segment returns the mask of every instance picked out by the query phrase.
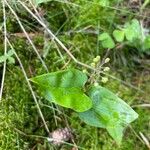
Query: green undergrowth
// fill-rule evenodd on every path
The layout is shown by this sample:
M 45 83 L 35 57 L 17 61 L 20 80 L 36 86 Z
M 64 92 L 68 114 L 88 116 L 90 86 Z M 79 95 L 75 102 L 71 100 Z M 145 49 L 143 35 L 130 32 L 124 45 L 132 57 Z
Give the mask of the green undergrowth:
M 27 149 L 35 147 L 40 147 L 40 149 L 47 149 L 48 147 L 47 141 L 42 139 L 30 136 L 26 136 L 23 134 L 32 135 L 40 135 L 47 137 L 47 135 L 43 128 L 43 124 L 40 118 L 36 107 L 32 97 L 29 91 L 23 76 L 18 66 L 14 67 L 8 66 L 5 84 L 4 95 L 5 99 L 1 102 L 0 113 L 1 124 L 0 129 L 0 141 L 1 149 L 10 149 L 14 150 L 21 149 Z M 139 148 L 142 150 L 146 149 L 145 145 L 139 141 L 138 137 L 133 132 L 139 133 L 138 132 L 146 133 L 144 134 L 149 135 L 149 110 L 145 108 L 134 108 L 137 112 L 139 114 L 139 118 L 135 122 L 131 124 L 134 132 L 129 128 L 127 128 L 125 133 L 124 138 L 120 147 L 117 146 L 104 129 L 96 129 L 84 124 L 72 111 L 66 110 L 65 113 L 69 118 L 69 123 L 72 129 L 74 129 L 75 142 L 80 146 L 86 149 L 96 150 L 107 149 L 105 150 L 113 149 L 124 150 L 128 148 L 132 150 L 134 146 L 135 150 Z M 131 88 L 125 86 L 119 82 L 114 80 L 110 79 L 110 83 L 104 85 L 109 88 L 123 99 L 132 106 L 133 105 L 140 103 L 149 96 L 148 93 L 148 83 L 144 85 L 143 89 L 146 93 L 141 93 L 136 91 Z M 52 110 L 48 107 L 41 107 L 44 114 L 50 130 L 53 131 L 56 127 L 54 121 Z M 65 122 L 61 118 L 58 122 L 58 127 L 65 127 Z M 43 104 L 47 106 L 48 102 L 43 99 L 38 97 L 42 106 Z M 68 149 L 70 146 L 63 145 L 61 149 Z M 145 79 L 143 76 L 141 84 Z M 58 114 L 57 114 L 60 118 L 62 117 Z M 52 144 L 49 149 L 53 147 Z M 148 78 L 145 82 L 148 82 Z
M 27 149 L 35 147 L 39 147 L 39 149 L 53 149 L 53 146 L 48 144 L 47 141 L 36 137 L 28 136 L 23 134 L 32 135 L 38 135 L 46 137 L 48 136 L 43 127 L 43 124 L 39 115 L 36 107 L 21 70 L 16 60 L 16 65 L 8 65 L 7 68 L 4 90 L 4 98 L 1 103 L 0 112 L 0 118 L 1 122 L 0 131 L 0 141 L 1 149 L 10 149 L 14 150 L 21 149 Z M 69 118 L 69 122 L 70 126 L 74 129 L 74 133 L 75 141 L 78 145 L 86 149 L 97 150 L 105 149 L 107 150 L 112 149 L 124 150 L 128 148 L 132 150 L 134 146 L 135 150 L 139 148 L 142 150 L 146 149 L 145 145 L 139 141 L 138 137 L 134 133 L 130 128 L 126 130 L 122 144 L 119 148 L 105 131 L 106 130 L 100 129 L 96 129 L 84 124 L 71 110 L 66 110 L 65 113 Z M 134 89 L 124 85 L 118 81 L 110 78 L 108 83 L 103 85 L 110 89 L 119 96 L 132 106 L 137 104 L 149 102 L 146 100 L 149 96 L 149 82 L 150 80 L 146 70 L 144 69 L 138 69 L 139 65 L 138 67 L 134 69 L 134 73 L 130 73 L 124 77 L 127 82 L 135 84 L 135 86 L 140 88 L 145 92 L 143 93 Z M 27 61 L 28 51 L 25 54 L 23 49 L 25 43 L 19 39 L 17 43 L 21 46 L 16 45 L 16 50 L 18 51 L 24 66 L 28 76 L 30 77 L 36 74 L 41 74 L 45 72 L 40 66 L 41 66 L 40 62 L 33 58 Z M 142 108 L 133 108 L 139 113 L 139 118 L 131 125 L 136 133 L 142 132 L 149 136 L 149 122 L 150 118 L 148 118 L 149 110 L 146 108 Z M 58 112 L 56 115 L 61 119 L 58 119 L 58 127 L 54 123 L 54 119 L 52 109 L 48 108 L 49 103 L 41 97 L 38 96 L 39 101 L 46 120 L 51 131 L 57 128 L 61 127 L 65 127 L 65 122 Z M 116 73 L 114 74 L 110 73 L 118 78 L 123 78 L 122 73 Z M 58 149 L 66 149 L 71 148 L 67 144 Z M 53 68 L 52 71 L 56 69 L 58 68 Z M 134 74 L 136 71 L 136 77 Z M 30 51 L 30 48 L 27 50 Z M 24 53 L 23 55 L 20 53 Z
M 100 55 L 102 59 L 108 51 L 104 49 L 98 40 L 98 36 L 103 32 L 107 32 L 111 35 L 114 30 L 119 26 L 123 26 L 127 22 L 133 19 L 141 19 L 141 16 L 133 12 L 123 2 L 114 0 L 113 1 L 109 1 L 112 7 L 103 7 L 98 4 L 99 0 L 88 1 L 77 0 L 73 2 L 81 7 L 79 7 L 68 4 L 61 3 L 57 1 L 41 5 L 41 7 L 45 13 L 44 17 L 47 19 L 49 27 L 74 55 L 79 60 L 90 65 L 93 59 L 98 55 Z M 2 102 L 0 104 L 0 150 L 26 150 L 30 149 L 45 150 L 58 149 L 63 150 L 72 149 L 69 145 L 65 144 L 60 147 L 55 147 L 42 138 L 36 137 L 39 136 L 48 137 L 34 101 L 17 60 L 15 58 L 15 64 L 9 64 L 7 65 L 4 89 Z M 139 115 L 139 118 L 131 124 L 132 128 L 127 128 L 121 145 L 119 148 L 104 129 L 96 129 L 81 122 L 77 115 L 67 108 L 63 115 L 58 112 L 55 114 L 59 125 L 56 126 L 52 109 L 50 103 L 43 98 L 38 91 L 34 89 L 46 121 L 51 132 L 58 128 L 66 127 L 66 123 L 64 119 L 64 114 L 68 117 L 69 124 L 73 131 L 75 143 L 79 146 L 87 150 L 147 150 L 146 146 L 140 141 L 135 132 L 139 135 L 139 131 L 148 137 L 150 136 L 150 127 L 149 122 L 150 120 L 149 109 L 145 107 L 133 107 Z M 138 104 L 149 103 L 150 92 L 149 91 L 150 87 L 149 66 L 147 62 L 149 57 L 148 53 L 141 52 L 134 47 L 118 45 L 120 46 L 109 51 L 108 56 L 111 60 L 108 65 L 111 70 L 110 75 L 115 76 L 117 80 L 110 78 L 106 84 L 101 84 L 111 90 L 124 100 L 130 105 L 133 106 Z M 23 7 L 13 5 L 13 7 L 17 12 L 28 32 L 28 33 L 32 32 L 36 34 L 32 39 L 44 61 L 47 65 L 50 72 L 66 68 L 65 64 L 70 61 L 69 67 L 75 67 L 81 70 L 85 68 L 75 64 L 62 49 L 50 40 L 46 42 L 44 47 L 45 38 L 41 31 L 43 30 L 34 19 L 25 12 L 19 13 L 19 11 Z M 19 27 L 10 12 L 8 10 L 7 26 L 10 39 L 25 68 L 26 73 L 29 78 L 46 72 L 40 61 L 33 50 L 24 37 L 20 37 L 14 34 L 22 32 Z M 3 55 L 3 40 L 2 33 L 0 30 L 0 55 Z M 2 10 L 0 6 L 0 20 L 2 23 Z M 138 91 L 131 86 L 131 84 L 143 91 L 145 92 Z M 118 79 L 124 80 L 126 84 L 130 84 L 130 85 L 126 86 L 121 82 Z M 0 65 L 0 78 L 2 75 L 2 62 Z M 125 11 L 118 10 L 119 6 Z M 146 23 L 144 27 L 148 27 Z

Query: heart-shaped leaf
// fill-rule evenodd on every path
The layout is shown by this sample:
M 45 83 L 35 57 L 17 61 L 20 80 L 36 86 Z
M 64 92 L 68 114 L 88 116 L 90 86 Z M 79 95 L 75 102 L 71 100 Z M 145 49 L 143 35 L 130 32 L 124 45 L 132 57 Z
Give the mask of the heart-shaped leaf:
M 123 42 L 124 40 L 124 31 L 119 30 L 115 30 L 113 33 L 113 35 L 117 42 Z
M 92 87 L 89 92 L 89 95 L 93 102 L 93 107 L 89 110 L 85 112 L 79 113 L 79 117 L 85 122 L 90 125 L 99 127 L 106 128 L 111 136 L 113 137 L 118 144 L 120 144 L 123 134 L 123 129 L 130 123 L 135 120 L 138 116 L 138 114 L 127 104 L 113 93 L 104 87 L 99 86 L 97 87 Z M 91 116 L 88 114 L 92 114 Z M 91 117 L 92 115 L 92 119 Z
M 59 71 L 51 73 L 46 74 L 32 78 L 31 81 L 39 85 L 40 89 L 41 93 L 42 92 L 44 97 L 48 100 L 64 107 L 70 108 L 78 112 L 82 112 L 87 110 L 91 108 L 92 107 L 92 103 L 91 99 L 87 96 L 86 96 L 82 90 L 82 89 L 85 84 L 87 80 L 87 75 L 82 72 L 78 70 L 74 69 L 70 69 L 70 70 Z
M 110 49 L 115 47 L 115 44 L 113 40 L 109 34 L 107 33 L 103 33 L 99 35 L 99 41 L 101 41 L 102 46 L 105 48 L 110 48 Z
M 125 35 L 127 40 L 131 42 L 136 38 L 135 33 L 130 26 L 129 28 L 125 29 Z
M 134 19 L 130 22 L 132 23 L 126 23 L 125 26 L 125 35 L 127 40 L 131 42 L 133 42 L 133 40 L 138 39 L 140 39 L 142 36 L 141 28 L 138 20 Z

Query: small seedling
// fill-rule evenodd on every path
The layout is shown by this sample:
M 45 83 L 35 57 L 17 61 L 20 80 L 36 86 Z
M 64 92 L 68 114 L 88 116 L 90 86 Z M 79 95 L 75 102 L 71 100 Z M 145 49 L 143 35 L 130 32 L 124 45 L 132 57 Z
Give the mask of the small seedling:
M 2 63 L 8 60 L 9 65 L 10 64 L 14 64 L 15 63 L 15 59 L 12 57 L 14 53 L 14 51 L 13 50 L 9 50 L 7 54 L 5 55 L 0 56 L 0 63 Z
M 150 49 L 150 35 L 145 34 L 144 31 L 146 29 L 142 29 L 140 24 L 138 20 L 136 19 L 134 19 L 129 22 L 125 23 L 123 28 L 115 29 L 113 32 L 113 39 L 112 36 L 110 34 L 105 32 L 99 35 L 99 40 L 103 48 L 109 48 L 111 49 L 115 47 L 117 45 L 115 44 L 125 43 L 130 46 L 134 47 L 140 50 L 141 51 L 148 51 L 146 50 Z M 116 43 L 117 42 L 119 43 Z

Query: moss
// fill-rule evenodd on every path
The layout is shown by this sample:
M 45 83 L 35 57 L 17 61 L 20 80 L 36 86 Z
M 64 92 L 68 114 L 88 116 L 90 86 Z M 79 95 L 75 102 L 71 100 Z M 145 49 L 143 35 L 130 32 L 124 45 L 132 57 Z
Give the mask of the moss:
M 54 147 L 45 140 L 36 137 L 29 136 L 25 136 L 22 132 L 28 135 L 38 135 L 46 137 L 48 136 L 45 130 L 34 101 L 17 60 L 14 65 L 7 65 L 5 83 L 2 102 L 0 104 L 0 150 L 20 150 L 33 149 L 33 148 L 41 150 L 54 149 L 59 149 L 63 150 L 71 149 L 69 145 L 64 145 L 61 147 Z M 78 59 L 85 63 L 90 64 L 96 55 L 101 55 L 101 57 L 106 54 L 106 50 L 102 49 L 100 43 L 97 43 L 97 34 L 85 33 L 82 31 L 94 31 L 100 30 L 100 32 L 105 31 L 111 32 L 118 23 L 122 17 L 122 12 L 120 15 L 116 15 L 115 20 L 112 19 L 115 13 L 115 8 L 114 10 L 103 8 L 97 4 L 93 4 L 83 1 L 77 0 L 73 2 L 83 7 L 78 8 L 68 4 L 56 2 L 52 2 L 42 5 L 42 9 L 46 12 L 45 16 L 49 23 L 50 28 L 53 32 L 57 32 L 57 36 L 73 54 Z M 134 89 L 124 85 L 120 82 L 111 78 L 108 83 L 103 85 L 119 95 L 124 100 L 131 105 L 141 103 L 149 97 L 149 75 L 146 75 L 146 68 L 142 69 L 143 65 L 137 64 L 133 61 L 133 57 L 142 59 L 147 57 L 140 54 L 134 49 L 134 50 L 129 47 L 124 48 L 126 49 L 118 50 L 114 50 L 110 51 L 111 59 L 110 67 L 112 71 L 110 74 L 116 77 L 131 83 L 142 88 L 145 93 L 141 93 Z M 69 121 L 69 125 L 74 129 L 74 135 L 76 144 L 88 150 L 123 150 L 130 149 L 128 150 L 138 149 L 142 150 L 146 149 L 145 145 L 141 143 L 130 128 L 127 127 L 121 147 L 117 146 L 105 130 L 88 126 L 81 122 L 77 115 L 68 109 L 64 111 Z M 41 74 L 46 72 L 36 54 L 25 38 L 10 36 L 9 38 L 13 44 L 14 47 L 22 62 L 28 77 L 30 77 Z M 65 66 L 66 62 L 70 61 L 70 59 L 64 50 L 50 40 L 48 44 L 50 45 L 46 57 L 42 57 L 47 65 L 50 72 L 53 71 L 59 70 Z M 57 128 L 65 127 L 66 125 L 63 115 L 56 112 L 56 117 L 58 121 L 58 127 L 54 122 L 54 115 L 52 110 L 46 106 L 50 106 L 50 102 L 47 101 L 40 96 L 40 92 L 35 89 L 41 108 L 51 132 Z M 135 108 L 140 117 L 136 121 L 132 123 L 133 128 L 137 133 L 141 131 L 141 132 L 149 136 L 149 110 L 145 108 Z M 26 28 L 28 32 L 41 32 L 40 27 L 34 19 L 30 19 L 28 15 L 23 11 L 19 17 L 23 18 L 23 23 L 28 25 L 24 27 Z M 20 28 L 12 16 L 8 16 L 7 21 L 7 25 L 8 33 L 14 33 L 21 32 Z M 44 39 L 42 33 L 32 39 L 37 48 L 38 52 L 43 56 L 45 50 L 43 49 L 44 45 Z M 3 50 L 3 37 L 0 38 L 0 49 Z M 58 47 L 64 58 L 65 59 L 61 60 L 58 52 Z M 2 20 L 2 10 L 0 7 L 0 23 Z M 78 66 L 71 61 L 69 66 Z M 97 3 L 100 1 L 94 0 L 92 1 Z M 4 53 L 0 50 L 1 55 Z M 99 22 L 101 26 L 97 26 Z M 81 30 L 81 33 L 76 32 Z

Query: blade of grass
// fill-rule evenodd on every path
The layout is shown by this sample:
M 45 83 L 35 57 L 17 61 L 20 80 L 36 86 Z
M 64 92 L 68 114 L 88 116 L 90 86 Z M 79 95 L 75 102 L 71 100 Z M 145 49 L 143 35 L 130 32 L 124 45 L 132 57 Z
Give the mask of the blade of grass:
M 48 73 L 49 72 L 48 69 L 47 65 L 45 63 L 41 57 L 38 51 L 30 38 L 24 27 L 21 22 L 19 18 L 15 12 L 6 0 L 4 0 L 6 4 L 9 8 L 15 17 L 22 30 L 25 35 L 27 39 L 31 45 L 33 49 L 37 55 L 41 62 L 43 66 L 47 72 Z M 55 111 L 53 111 L 54 115 L 55 122 L 57 126 L 57 121 L 55 117 Z M 51 104 L 52 106 L 54 105 L 52 104 Z
M 40 116 L 42 120 L 46 130 L 48 134 L 50 133 L 49 129 L 44 118 L 44 116 L 41 110 L 37 99 L 31 85 L 28 78 L 22 63 L 18 55 L 13 47 L 13 46 L 10 42 L 8 38 L 7 37 L 7 41 L 11 49 L 14 50 L 14 54 L 16 57 L 22 70 L 22 71 L 27 82 L 27 83 L 32 95 L 36 105 Z
M 32 41 L 28 35 L 28 34 L 25 29 L 20 20 L 18 16 L 11 6 L 7 1 L 8 0 L 4 0 L 6 4 L 12 13 L 15 17 L 23 32 L 31 45 L 33 49 L 36 53 L 42 64 L 46 71 L 48 72 L 48 68 L 43 60 L 40 55 L 38 51 Z
M 40 25 L 41 23 L 41 27 L 42 25 L 44 29 L 48 31 L 47 32 L 51 35 L 49 36 L 52 36 L 55 40 L 66 52 L 72 59 L 74 62 L 78 64 L 87 68 L 92 69 L 92 67 L 77 60 L 74 56 L 66 47 L 52 32 L 47 26 L 46 24 L 45 24 L 33 13 L 32 12 L 24 3 L 19 0 L 18 1 L 29 13 L 29 14 L 39 22 Z
M 74 56 L 66 47 L 52 32 L 42 21 L 41 23 L 41 20 L 33 13 L 32 12 L 24 3 L 19 0 L 17 1 L 27 10 L 30 15 L 38 21 L 40 25 L 44 27 L 45 31 L 46 29 L 47 31 L 50 35 L 51 36 L 55 39 L 55 40 L 66 52 L 76 64 L 77 64 L 92 70 L 96 70 L 94 68 L 88 65 L 77 60 Z M 104 73 L 106 72 L 100 72 L 108 76 L 113 79 L 117 80 L 126 85 L 141 92 L 145 92 L 140 89 L 126 82 L 111 75 Z
M 3 15 L 4 29 L 4 57 L 6 55 L 7 51 L 7 42 L 6 38 L 7 34 L 6 21 L 6 15 L 5 4 L 3 0 L 2 2 L 3 11 Z M 4 83 L 6 71 L 6 61 L 5 59 L 3 66 L 3 71 L 1 84 L 0 93 L 0 102 L 2 99 L 3 90 L 4 86 Z
M 115 10 L 126 13 L 126 14 L 130 14 L 138 17 L 142 17 L 143 19 L 143 17 L 148 18 L 150 19 L 150 17 L 149 16 L 141 15 L 138 14 L 127 10 L 121 8 L 117 8 L 112 6 L 103 6 L 98 3 L 85 0 L 84 1 L 90 4 L 92 4 L 99 5 L 99 6 L 113 10 Z
M 45 18 L 41 16 L 40 15 L 38 11 L 34 5 L 30 0 L 29 2 L 33 8 L 33 11 L 34 9 L 36 16 L 37 14 L 37 18 L 38 16 L 41 21 L 42 22 L 46 24 L 48 25 L 46 26 L 49 26 L 49 22 L 48 24 L 47 20 L 45 20 Z M 59 56 L 60 54 L 61 59 L 64 60 L 64 58 L 61 52 L 55 43 Z M 45 42 L 48 42 L 48 40 L 46 36 L 45 37 Z M 47 30 L 46 32 L 43 33 L 46 34 L 47 34 Z M 57 34 L 59 31 L 56 33 Z M 52 41 L 54 40 L 53 38 Z M 46 58 L 45 56 L 44 58 Z M 65 61 L 64 62 L 65 64 Z

